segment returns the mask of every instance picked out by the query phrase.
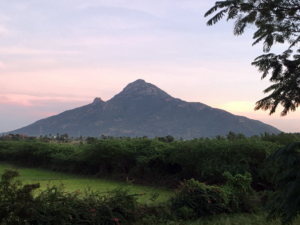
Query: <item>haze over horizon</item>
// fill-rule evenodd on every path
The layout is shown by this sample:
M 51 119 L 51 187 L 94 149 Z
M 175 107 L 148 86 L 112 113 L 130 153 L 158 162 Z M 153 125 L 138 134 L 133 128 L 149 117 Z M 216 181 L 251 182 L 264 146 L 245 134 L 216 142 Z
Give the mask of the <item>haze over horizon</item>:
M 119 0 L 111 1 L 91 0 L 81 1 L 77 0 L 45 1 L 33 0 L 27 1 L 15 0 L 15 1 L 0 2 L 0 132 L 7 132 L 30 124 L 40 119 L 91 103 L 96 96 L 106 101 L 118 93 L 128 84 L 140 78 L 165 91 L 173 97 L 190 102 L 200 102 L 209 106 L 222 109 L 234 114 L 261 121 L 286 132 L 300 132 L 300 115 L 299 108 L 284 117 L 279 117 L 283 107 L 278 107 L 275 114 L 269 117 L 269 111 L 254 111 L 255 102 L 267 96 L 262 91 L 270 86 L 269 76 L 261 81 L 261 75 L 251 63 L 257 56 L 262 55 L 262 43 L 252 46 L 254 29 L 248 29 L 244 36 L 233 36 L 233 22 L 223 21 L 211 27 L 206 26 L 208 18 L 204 18 L 205 12 L 213 6 L 215 1 L 177 0 L 150 1 L 140 0 Z M 270 50 L 271 53 L 281 51 L 280 45 Z

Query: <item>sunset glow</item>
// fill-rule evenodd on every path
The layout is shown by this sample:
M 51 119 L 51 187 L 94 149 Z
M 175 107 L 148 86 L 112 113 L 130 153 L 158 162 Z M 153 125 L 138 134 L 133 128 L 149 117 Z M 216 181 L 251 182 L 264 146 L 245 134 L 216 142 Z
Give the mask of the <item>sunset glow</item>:
M 95 97 L 101 97 L 105 102 L 117 94 L 129 83 L 141 78 L 155 85 L 172 96 L 190 102 L 200 102 L 213 107 L 223 109 L 234 114 L 256 119 L 273 126 L 285 132 L 300 132 L 300 110 L 290 113 L 285 117 L 280 117 L 281 105 L 273 116 L 269 116 L 269 111 L 254 111 L 255 102 L 265 97 L 263 90 L 270 86 L 269 77 L 261 81 L 261 74 L 250 64 L 255 58 L 263 53 L 261 44 L 252 47 L 253 29 L 249 29 L 243 36 L 233 36 L 233 23 L 224 21 L 212 27 L 206 25 L 208 18 L 204 18 L 204 13 L 215 3 L 208 0 L 162 0 L 148 0 L 130 1 L 126 0 L 106 1 L 98 0 L 24 1 L 1 1 L 0 10 L 0 132 L 5 132 L 28 125 L 40 119 L 91 103 Z M 280 45 L 270 51 L 281 51 Z

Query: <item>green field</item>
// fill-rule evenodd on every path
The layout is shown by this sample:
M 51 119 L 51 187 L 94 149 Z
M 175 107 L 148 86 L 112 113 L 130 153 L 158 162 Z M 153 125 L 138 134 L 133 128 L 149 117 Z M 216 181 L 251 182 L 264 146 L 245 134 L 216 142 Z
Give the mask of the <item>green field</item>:
M 122 183 L 108 180 L 104 179 L 88 178 L 81 176 L 71 175 L 63 173 L 59 173 L 40 169 L 32 168 L 28 168 L 15 166 L 11 164 L 0 162 L 0 175 L 7 169 L 12 169 L 16 170 L 20 172 L 20 177 L 16 179 L 21 180 L 23 185 L 28 184 L 36 183 L 40 183 L 41 186 L 40 191 L 46 190 L 47 184 L 51 186 L 55 185 L 58 186 L 62 183 L 65 185 L 65 192 L 71 193 L 77 191 L 83 191 L 90 186 L 92 191 L 106 192 L 114 189 L 123 184 Z M 143 193 L 144 195 L 139 197 L 138 200 L 141 204 L 145 204 L 146 199 L 149 199 L 151 194 L 155 192 L 159 193 L 159 196 L 155 202 L 157 203 L 166 201 L 169 197 L 173 195 L 173 192 L 169 190 L 153 188 L 153 187 L 137 185 L 133 184 L 130 191 L 131 194 L 139 194 Z M 148 205 L 152 203 L 149 200 Z

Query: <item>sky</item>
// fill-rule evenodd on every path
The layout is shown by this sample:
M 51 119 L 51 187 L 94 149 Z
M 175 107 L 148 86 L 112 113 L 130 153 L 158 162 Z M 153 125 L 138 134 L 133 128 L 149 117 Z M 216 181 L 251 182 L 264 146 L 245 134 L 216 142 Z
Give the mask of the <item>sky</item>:
M 7 132 L 30 124 L 40 119 L 91 103 L 96 96 L 106 101 L 120 92 L 129 83 L 142 79 L 157 86 L 172 96 L 190 102 L 200 102 L 215 108 L 223 109 L 233 114 L 243 116 L 260 121 L 273 126 L 284 132 L 300 132 L 300 108 L 284 117 L 279 116 L 284 107 L 278 107 L 275 113 L 270 116 L 268 111 L 254 111 L 255 103 L 266 96 L 262 91 L 270 86 L 269 76 L 262 80 L 257 68 L 251 65 L 255 58 L 263 53 L 261 44 L 252 46 L 255 27 L 249 27 L 242 36 L 234 36 L 233 31 L 234 21 L 226 21 L 225 19 L 213 26 L 206 26 L 209 17 L 204 17 L 205 12 L 213 6 L 215 1 L 204 0 L 75 0 L 12 0 L 0 2 L 0 132 Z M 272 47 L 271 52 L 280 53 L 286 46 L 278 46 Z

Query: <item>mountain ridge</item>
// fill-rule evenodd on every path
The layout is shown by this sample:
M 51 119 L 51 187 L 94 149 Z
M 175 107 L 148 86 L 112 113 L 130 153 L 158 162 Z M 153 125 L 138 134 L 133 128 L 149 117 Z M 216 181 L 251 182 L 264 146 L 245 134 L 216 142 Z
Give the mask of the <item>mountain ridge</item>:
M 171 135 L 175 137 L 182 137 L 187 139 L 220 135 L 225 135 L 230 131 L 237 133 L 242 133 L 246 136 L 258 135 L 265 132 L 279 134 L 281 131 L 274 127 L 263 123 L 260 121 L 251 119 L 241 116 L 234 115 L 224 110 L 213 108 L 205 104 L 198 102 L 187 102 L 173 97 L 154 85 L 141 79 L 128 84 L 122 91 L 107 101 L 103 101 L 101 98 L 97 97 L 90 104 L 73 109 L 65 111 L 57 115 L 39 120 L 34 123 L 22 128 L 6 133 L 20 133 L 38 137 L 41 125 L 44 134 L 68 133 L 70 137 L 78 135 L 100 137 L 102 134 L 112 136 L 146 136 L 150 137 Z

